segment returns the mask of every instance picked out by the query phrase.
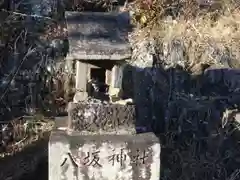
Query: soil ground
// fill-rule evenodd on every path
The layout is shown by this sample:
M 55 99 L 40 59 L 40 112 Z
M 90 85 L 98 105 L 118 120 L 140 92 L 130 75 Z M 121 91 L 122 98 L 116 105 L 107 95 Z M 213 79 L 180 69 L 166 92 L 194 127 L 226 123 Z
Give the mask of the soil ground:
M 29 175 L 22 177 L 24 178 L 18 179 L 21 180 L 48 180 L 48 162 L 47 158 L 46 158 L 42 160 L 39 164 L 36 170 L 36 171 Z

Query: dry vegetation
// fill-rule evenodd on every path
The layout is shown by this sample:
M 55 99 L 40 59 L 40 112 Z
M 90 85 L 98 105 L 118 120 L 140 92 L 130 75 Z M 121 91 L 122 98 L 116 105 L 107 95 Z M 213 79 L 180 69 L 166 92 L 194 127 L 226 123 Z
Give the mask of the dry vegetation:
M 133 21 L 140 26 L 135 37 L 140 38 L 155 38 L 161 43 L 168 43 L 175 39 L 177 39 L 184 43 L 186 52 L 187 69 L 193 72 L 198 68 L 200 64 L 222 64 L 218 61 L 225 57 L 225 61 L 228 61 L 228 56 L 232 61 L 228 63 L 230 67 L 239 68 L 240 64 L 239 58 L 240 58 L 239 48 L 240 36 L 240 5 L 238 1 L 234 0 L 211 0 L 207 1 L 199 0 L 144 0 L 146 1 L 138 0 L 132 6 L 133 13 Z M 201 1 L 203 5 L 198 5 Z
M 38 67 L 37 64 L 32 64 L 32 69 L 23 69 L 22 66 L 32 60 L 36 60 L 38 58 L 44 61 L 44 58 L 39 58 L 42 53 L 40 48 L 36 46 L 36 39 L 40 38 L 43 39 L 51 39 L 43 34 L 46 32 L 51 36 L 50 32 L 54 31 L 48 26 L 49 20 L 46 19 L 45 23 L 35 23 L 36 27 L 32 28 L 36 30 L 35 33 L 28 30 L 27 25 L 27 15 L 15 12 L 11 13 L 5 12 L 1 12 L 0 23 L 0 75 L 1 79 L 0 98 L 0 115 L 1 113 L 0 122 L 0 158 L 20 151 L 28 145 L 36 141 L 50 131 L 53 125 L 53 121 L 36 114 L 29 117 L 21 117 L 21 114 L 31 104 L 26 100 L 31 98 L 32 94 L 26 90 L 31 82 L 27 77 L 32 76 L 31 78 L 35 80 L 38 75 L 34 70 L 34 66 Z M 41 84 L 38 92 L 34 92 L 40 97 L 42 106 L 48 111 L 50 106 L 55 105 L 54 103 L 53 95 L 49 93 L 47 97 L 41 97 L 40 92 L 44 86 L 43 82 L 38 82 L 43 84 Z M 19 76 L 23 71 L 25 74 L 24 79 L 19 80 Z M 40 70 L 42 78 L 46 75 Z M 15 64 L 15 67 L 7 66 L 9 64 Z M 18 116 L 20 117 L 9 121 L 11 118 Z M 11 114 L 9 120 L 6 114 Z M 42 68 L 41 66 L 38 70 Z M 12 63 L 8 61 L 12 61 Z
M 49 133 L 52 129 L 54 124 L 53 120 L 42 116 L 43 115 L 37 115 L 33 116 L 25 117 L 25 116 L 17 118 L 9 122 L 1 122 L 1 130 L 0 135 L 2 142 L 1 140 L 0 148 L 1 146 L 0 153 L 0 157 L 4 157 L 8 155 L 12 155 L 15 153 L 20 151 L 25 148 L 29 145 L 35 142 L 40 139 L 44 138 L 49 135 Z
M 158 105 L 157 112 L 162 105 L 164 116 L 161 120 L 164 121 L 164 131 L 161 135 L 162 150 L 161 161 L 162 165 L 161 180 L 236 180 L 240 178 L 239 124 L 235 120 L 235 115 L 239 110 L 239 89 L 236 89 L 230 92 L 230 86 L 225 82 L 230 81 L 236 85 L 232 88 L 239 88 L 238 78 L 216 73 L 216 83 L 210 84 L 192 85 L 187 79 L 198 72 L 204 65 L 236 69 L 240 67 L 240 56 L 239 52 L 240 36 L 240 7 L 239 1 L 230 0 L 226 1 L 222 0 L 202 1 L 206 4 L 199 5 L 200 0 L 136 0 L 129 8 L 133 13 L 133 21 L 137 26 L 134 36 L 138 41 L 154 39 L 157 43 L 155 44 L 162 54 L 168 54 L 175 53 L 171 49 L 174 41 L 180 42 L 180 49 L 185 53 L 179 54 L 185 63 L 181 72 L 173 71 L 169 74 L 166 69 L 161 72 L 167 74 L 168 79 L 164 76 L 160 77 L 159 83 L 165 84 L 160 86 L 162 104 Z M 203 72 L 200 72 L 197 77 L 204 77 Z M 168 59 L 163 57 L 163 61 Z
M 66 6 L 67 10 L 84 11 L 110 11 L 114 9 L 114 5 L 118 4 L 118 1 L 116 0 L 94 0 L 90 1 L 86 0 L 69 0 L 66 4 Z

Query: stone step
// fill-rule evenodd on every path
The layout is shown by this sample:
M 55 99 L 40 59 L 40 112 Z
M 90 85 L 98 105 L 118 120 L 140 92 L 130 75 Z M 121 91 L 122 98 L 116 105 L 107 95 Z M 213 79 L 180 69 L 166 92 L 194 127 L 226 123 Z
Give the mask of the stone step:
M 143 179 L 148 180 L 160 180 L 160 155 L 161 147 L 158 138 L 152 133 L 146 133 L 135 135 L 79 135 L 69 136 L 63 131 L 53 131 L 50 138 L 49 147 L 49 180 L 58 180 L 62 179 L 67 180 L 76 180 L 74 179 L 83 180 L 131 180 L 139 180 Z
M 131 30 L 130 24 L 129 17 L 128 13 L 106 12 L 76 12 L 66 11 L 65 16 L 67 24 L 68 37 L 69 43 L 69 52 L 66 58 L 68 60 L 123 60 L 127 59 L 131 57 L 131 49 L 130 45 L 128 41 L 128 34 Z
M 70 103 L 68 110 L 68 130 L 72 131 L 84 133 L 97 134 L 135 134 L 136 130 L 135 123 L 136 125 L 135 109 L 135 105 L 125 105 L 105 103 L 98 103 L 81 102 L 77 103 Z

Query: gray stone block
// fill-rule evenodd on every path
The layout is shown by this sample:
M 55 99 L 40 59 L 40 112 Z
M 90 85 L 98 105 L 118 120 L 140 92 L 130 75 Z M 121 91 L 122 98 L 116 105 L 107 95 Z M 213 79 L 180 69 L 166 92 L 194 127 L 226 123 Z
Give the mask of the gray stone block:
M 136 122 L 135 113 L 135 105 L 124 105 L 98 102 L 94 103 L 90 102 L 80 102 L 78 103 L 70 103 L 68 111 L 69 116 L 68 123 L 68 129 L 75 131 L 82 132 L 86 131 L 94 133 L 113 133 L 117 134 L 122 132 L 127 133 L 127 132 L 131 134 L 135 132 L 135 120 Z
M 82 92 L 87 92 L 87 80 L 88 76 L 87 78 L 88 72 L 88 65 L 85 63 L 83 63 L 79 61 L 77 61 L 76 64 L 76 90 Z
M 117 60 L 121 60 L 126 59 L 131 57 L 131 48 L 128 42 L 129 21 L 125 18 L 128 16 L 122 14 L 116 13 L 90 12 L 74 12 L 66 11 L 65 15 L 67 23 L 68 34 L 69 44 L 69 52 L 66 59 L 71 60 L 77 59 L 86 60 L 98 60 L 102 59 Z
M 80 136 L 82 135 L 70 136 L 66 135 L 63 131 L 53 131 L 49 143 L 49 180 L 117 180 L 160 180 L 160 153 L 161 149 L 159 140 L 153 133 L 149 133 L 134 135 L 100 135 Z

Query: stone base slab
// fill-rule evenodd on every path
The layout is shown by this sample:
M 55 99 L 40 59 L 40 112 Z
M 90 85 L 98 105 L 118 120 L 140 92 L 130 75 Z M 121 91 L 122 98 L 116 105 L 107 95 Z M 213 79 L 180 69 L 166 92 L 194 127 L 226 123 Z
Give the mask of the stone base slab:
M 89 135 L 85 136 L 81 135 L 68 135 L 63 131 L 53 131 L 49 143 L 49 180 L 117 180 L 160 180 L 160 149 L 161 151 L 159 140 L 153 133 L 147 133 L 135 135 Z

